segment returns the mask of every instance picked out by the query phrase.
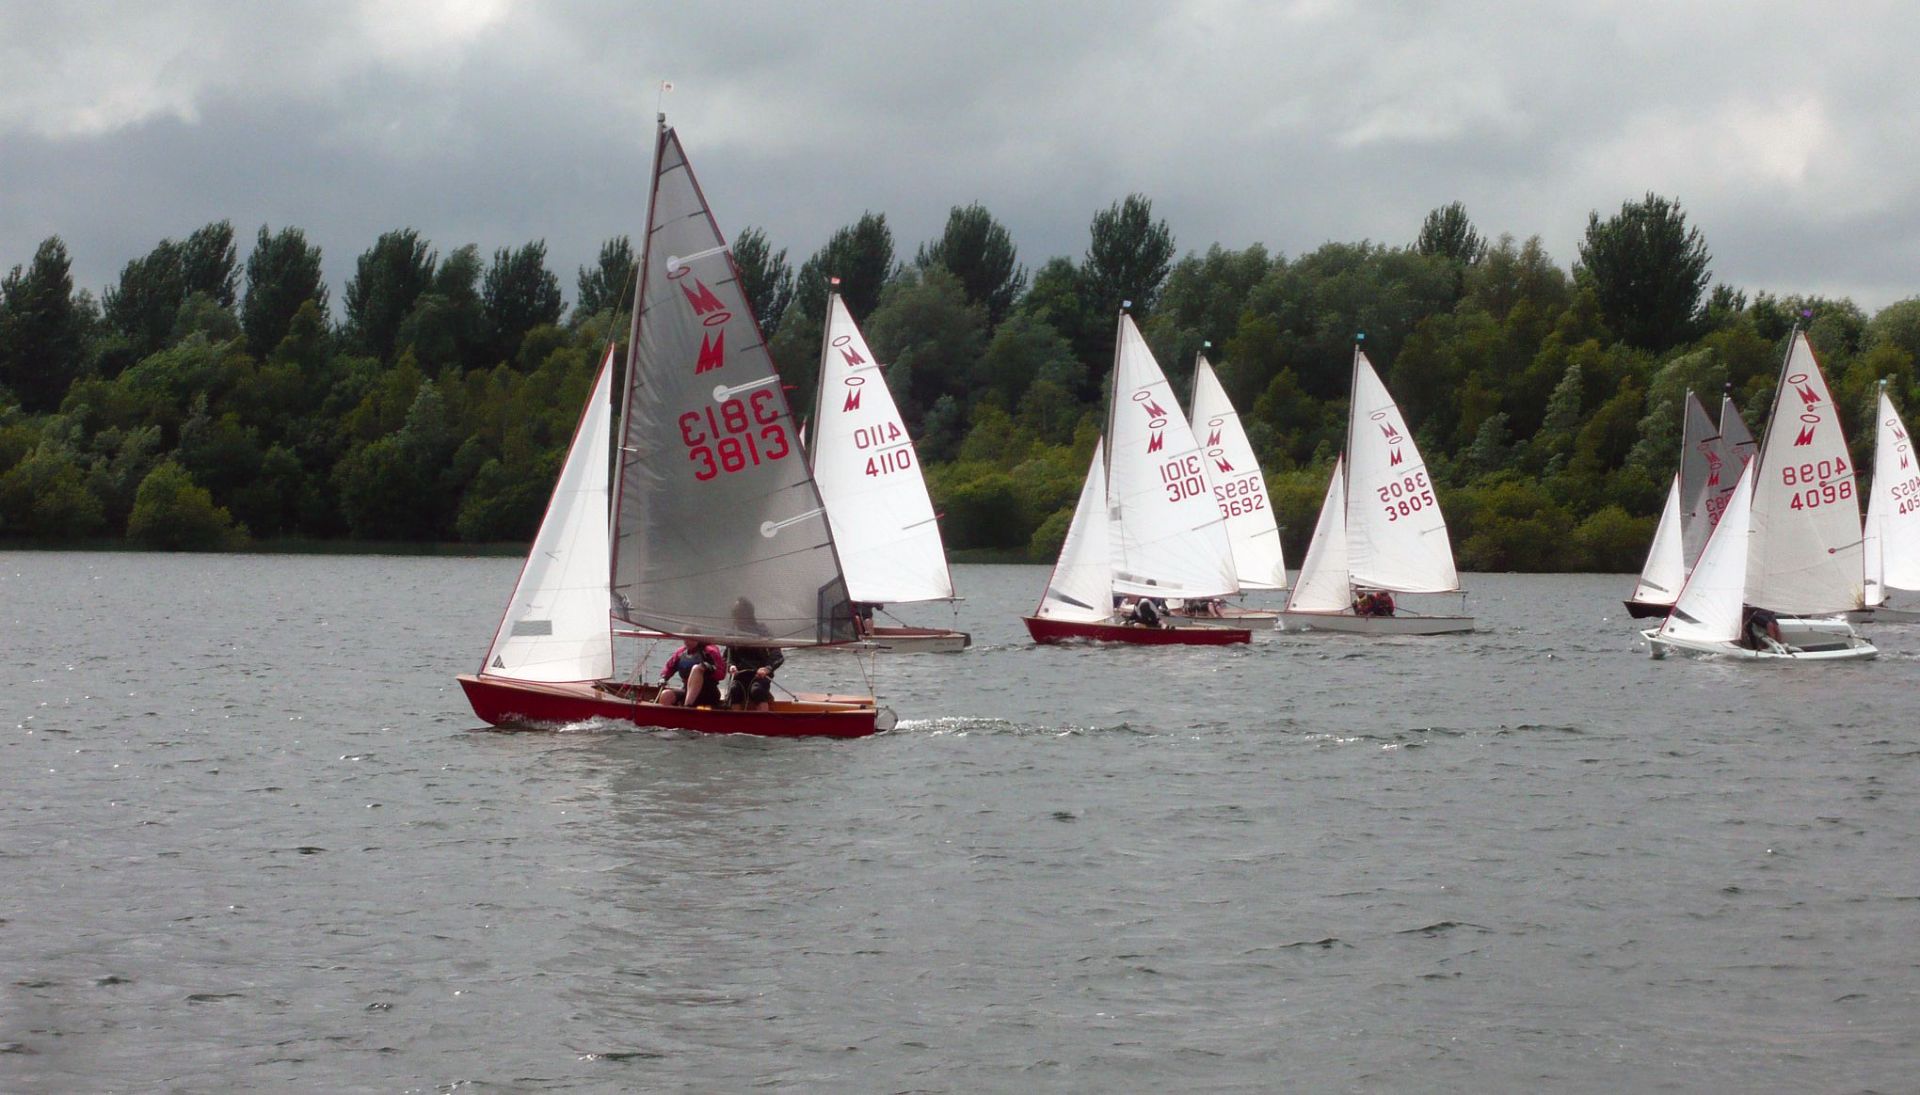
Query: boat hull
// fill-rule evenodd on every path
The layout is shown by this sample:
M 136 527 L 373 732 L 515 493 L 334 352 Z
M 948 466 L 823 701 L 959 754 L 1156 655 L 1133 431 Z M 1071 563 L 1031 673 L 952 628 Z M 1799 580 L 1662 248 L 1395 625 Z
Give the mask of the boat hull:
M 1182 626 L 1155 628 L 1143 626 L 1056 620 L 1038 617 L 1022 617 L 1033 641 L 1040 644 L 1051 644 L 1069 641 L 1089 641 L 1123 643 L 1137 645 L 1223 645 L 1252 642 L 1251 630 L 1247 628 Z
M 1805 662 L 1837 660 L 1863 660 L 1877 657 L 1878 649 L 1859 636 L 1853 636 L 1843 645 L 1820 646 L 1808 649 L 1790 645 L 1781 650 L 1756 650 L 1728 642 L 1714 642 L 1662 637 L 1656 628 L 1641 632 L 1649 644 L 1649 654 L 1656 660 L 1664 659 L 1669 652 L 1698 656 L 1716 656 L 1734 660 Z
M 1319 631 L 1346 634 L 1389 636 L 1400 635 L 1432 635 L 1470 632 L 1475 629 L 1475 618 L 1464 616 L 1428 616 L 1424 615 L 1358 616 L 1350 613 L 1298 611 L 1289 610 L 1281 613 L 1279 627 L 1286 631 Z
M 662 706 L 651 702 L 654 687 L 596 682 L 542 683 L 460 674 L 459 681 L 477 715 L 493 726 L 536 729 L 597 719 L 629 722 L 635 726 L 720 734 L 744 734 L 774 737 L 861 737 L 876 733 L 881 716 L 872 700 L 860 697 L 807 697 L 774 703 L 772 711 L 758 712 L 683 706 Z
M 1673 606 L 1669 603 L 1663 603 L 1627 600 L 1623 602 L 1630 616 L 1635 619 L 1662 619 L 1671 614 Z

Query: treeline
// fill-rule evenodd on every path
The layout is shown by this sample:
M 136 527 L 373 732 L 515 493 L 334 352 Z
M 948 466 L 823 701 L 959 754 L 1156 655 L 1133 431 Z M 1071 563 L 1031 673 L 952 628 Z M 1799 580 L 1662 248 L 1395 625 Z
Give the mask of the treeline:
M 1876 382 L 1889 379 L 1896 403 L 1914 405 L 1920 298 L 1866 316 L 1852 301 L 1746 294 L 1711 279 L 1709 250 L 1676 202 L 1652 195 L 1590 219 L 1575 263 L 1564 269 L 1534 239 L 1485 239 L 1458 203 L 1433 210 L 1410 243 L 1331 243 L 1296 257 L 1216 246 L 1178 258 L 1172 230 L 1138 194 L 1094 214 L 1084 255 L 1025 267 L 1009 233 L 980 205 L 953 208 L 942 236 L 900 255 L 884 214 L 863 214 L 796 267 L 756 228 L 734 240 L 744 283 L 799 407 L 809 406 L 830 275 L 868 335 L 919 445 L 950 547 L 1049 560 L 1058 549 L 1098 430 L 1118 307 L 1129 305 L 1183 396 L 1195 352 L 1209 351 L 1261 454 L 1292 561 L 1301 557 L 1344 433 L 1351 347 L 1358 332 L 1419 435 L 1466 569 L 1637 569 L 1677 458 L 1680 402 L 1690 388 L 1712 406 L 1727 385 L 1758 430 L 1791 325 L 1806 322 L 1863 459 Z M 607 241 L 594 264 L 577 270 L 571 310 L 540 241 L 484 255 L 470 244 L 443 255 L 411 228 L 386 233 L 358 258 L 335 323 L 318 251 L 298 228 L 260 228 L 242 265 L 232 225 L 219 221 L 130 261 L 99 297 L 73 286 L 65 244 L 51 237 L 0 282 L 0 537 L 12 543 L 62 544 L 117 539 L 162 548 L 229 548 L 281 538 L 491 542 L 531 538 L 606 340 L 625 336 L 635 254 L 627 237 Z

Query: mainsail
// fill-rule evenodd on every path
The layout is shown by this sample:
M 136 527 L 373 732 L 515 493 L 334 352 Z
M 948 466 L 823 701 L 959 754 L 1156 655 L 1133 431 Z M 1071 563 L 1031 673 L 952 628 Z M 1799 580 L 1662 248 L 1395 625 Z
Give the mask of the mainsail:
M 613 660 L 607 590 L 609 562 L 608 491 L 614 349 L 609 347 L 578 425 L 548 507 L 502 621 L 480 671 L 481 675 L 536 682 L 600 681 L 613 675 Z
M 1877 401 L 1875 463 L 1866 520 L 1864 552 L 1866 604 L 1884 604 L 1890 590 L 1920 591 L 1920 467 L 1916 467 L 1912 442 L 1886 391 L 1883 380 Z
M 1704 548 L 1707 537 L 1728 503 L 1740 471 L 1740 462 L 1698 399 L 1689 390 L 1684 401 L 1683 443 L 1679 476 L 1681 497 L 1683 542 L 1686 562 L 1689 568 Z
M 1244 589 L 1285 589 L 1286 570 L 1275 512 L 1268 497 L 1262 471 L 1238 415 L 1204 354 L 1196 356 L 1191 418 L 1193 433 L 1202 440 L 1204 460 L 1214 498 L 1225 523 L 1240 586 Z
M 1746 603 L 1789 615 L 1831 613 L 1864 607 L 1860 509 L 1852 463 L 1833 400 L 1805 334 L 1795 330 L 1780 376 L 1761 452 L 1753 463 L 1752 535 L 1746 574 Z
M 1129 314 L 1120 314 L 1107 435 L 1107 497 L 1115 591 L 1173 598 L 1207 598 L 1239 591 L 1232 552 L 1222 517 L 1211 495 L 1198 442 L 1172 394 L 1171 388 Z
M 1346 523 L 1351 580 L 1354 585 L 1410 593 L 1456 591 L 1459 581 L 1446 526 L 1422 458 L 1398 408 L 1363 352 L 1355 348 L 1347 446 Z
M 814 478 L 827 508 L 850 596 L 861 602 L 896 603 L 953 598 L 954 588 L 935 515 L 914 447 L 878 365 L 840 295 L 829 295 L 814 419 L 815 442 L 810 454 Z
M 1105 483 L 1104 442 L 1096 442 L 1091 465 L 1053 572 L 1036 614 L 1044 618 L 1083 622 L 1103 622 L 1112 612 L 1111 552 L 1108 540 L 1108 510 Z
M 618 616 L 636 626 L 673 634 L 743 642 L 808 644 L 853 638 L 848 597 L 824 508 L 799 447 L 786 396 L 741 286 L 738 268 L 693 175 L 675 131 L 661 122 L 629 351 L 614 526 L 612 588 Z

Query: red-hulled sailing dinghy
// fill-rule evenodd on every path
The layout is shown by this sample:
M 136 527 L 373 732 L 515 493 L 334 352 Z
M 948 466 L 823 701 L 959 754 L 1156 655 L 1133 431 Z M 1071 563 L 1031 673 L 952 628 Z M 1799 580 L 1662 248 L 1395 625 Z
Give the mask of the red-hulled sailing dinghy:
M 1129 315 L 1120 313 L 1107 428 L 1095 453 L 1055 568 L 1036 613 L 1023 619 L 1035 643 L 1083 640 L 1150 645 L 1215 645 L 1251 642 L 1248 628 L 1186 625 L 1151 627 L 1118 623 L 1113 618 L 1115 596 L 1195 599 L 1227 596 L 1239 591 L 1234 557 L 1220 510 L 1210 492 L 1199 445 L 1164 375 Z
M 615 675 L 612 632 L 698 637 L 729 646 L 800 647 L 852 642 L 854 617 L 821 500 L 797 443 L 785 394 L 739 283 L 739 271 L 697 185 L 675 132 L 662 119 L 628 353 L 616 490 L 610 492 L 613 349 L 603 362 L 535 543 L 481 671 L 458 678 L 477 715 L 494 725 L 536 727 L 599 719 L 698 732 L 857 737 L 891 723 L 869 696 L 795 696 L 761 711 L 658 705 L 645 678 L 657 670 L 649 660 L 625 678 Z

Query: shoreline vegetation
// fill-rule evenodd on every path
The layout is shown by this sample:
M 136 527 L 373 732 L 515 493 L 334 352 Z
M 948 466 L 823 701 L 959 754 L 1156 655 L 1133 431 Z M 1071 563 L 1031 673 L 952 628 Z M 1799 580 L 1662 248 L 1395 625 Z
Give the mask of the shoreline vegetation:
M 1291 258 L 1254 245 L 1177 253 L 1172 230 L 1137 193 L 1092 214 L 1085 254 L 1024 266 L 1008 231 L 981 205 L 954 207 L 942 235 L 900 255 L 883 213 L 864 213 L 796 266 L 756 228 L 733 239 L 741 277 L 797 409 L 811 406 L 829 274 L 871 342 L 911 431 L 955 562 L 1050 562 L 1057 554 L 1099 428 L 1117 307 L 1130 308 L 1184 401 L 1196 352 L 1206 348 L 1263 463 L 1289 561 L 1300 562 L 1344 436 L 1352 339 L 1361 334 L 1428 458 L 1463 571 L 1632 573 L 1639 568 L 1679 452 L 1681 403 L 1689 388 L 1710 402 L 1726 389 L 1754 424 L 1764 416 L 1789 330 L 1804 326 L 1827 371 L 1858 459 L 1866 456 L 1877 383 L 1905 410 L 1919 397 L 1920 297 L 1867 314 L 1849 300 L 1754 294 L 1712 280 L 1707 244 L 1676 201 L 1651 194 L 1589 218 L 1577 257 L 1563 267 L 1534 239 L 1484 238 L 1458 202 L 1434 209 L 1408 243 L 1330 243 Z M 567 305 L 541 240 L 484 254 L 472 244 L 443 253 L 410 227 L 384 233 L 360 256 L 335 305 L 315 248 L 299 228 L 261 226 L 242 263 L 233 225 L 221 220 L 134 258 L 100 294 L 73 286 L 65 243 L 51 236 L 0 279 L 0 549 L 230 550 L 272 553 L 519 555 L 533 535 L 607 339 L 625 340 L 635 252 L 626 236 L 607 241 Z

